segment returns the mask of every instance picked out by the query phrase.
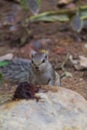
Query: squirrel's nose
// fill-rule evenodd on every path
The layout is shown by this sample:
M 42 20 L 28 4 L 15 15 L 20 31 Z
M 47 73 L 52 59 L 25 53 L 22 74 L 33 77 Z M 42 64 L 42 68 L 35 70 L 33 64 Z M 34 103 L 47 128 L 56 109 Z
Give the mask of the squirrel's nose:
M 36 66 L 35 69 L 38 70 L 39 70 L 39 67 Z

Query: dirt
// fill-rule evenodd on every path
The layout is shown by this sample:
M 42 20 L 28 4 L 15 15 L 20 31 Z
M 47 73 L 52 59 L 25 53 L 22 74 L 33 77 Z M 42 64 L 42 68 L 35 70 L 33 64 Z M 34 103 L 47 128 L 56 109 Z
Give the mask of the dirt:
M 67 54 L 68 53 L 72 54 L 76 57 L 78 57 L 80 55 L 84 55 L 83 49 L 82 49 L 85 43 L 87 43 L 86 35 L 87 31 L 87 30 L 83 31 L 79 34 L 77 34 L 73 31 L 72 30 L 69 23 L 60 23 L 56 22 L 52 23 L 42 22 L 32 23 L 29 24 L 29 28 L 32 32 L 33 37 L 27 42 L 28 44 L 33 41 L 41 39 L 49 39 L 51 40 L 51 44 L 49 44 L 48 49 L 49 50 L 50 50 L 49 58 L 54 68 L 59 64 L 63 62 Z M 63 87 L 73 90 L 84 96 L 85 99 L 87 99 L 87 75 L 84 73 L 87 73 L 87 70 L 81 71 L 76 71 L 73 67 L 69 62 L 67 62 L 65 68 L 65 69 L 73 75 L 73 77 L 67 77 L 61 80 L 62 86 Z M 21 46 L 20 48 L 16 46 L 11 46 L 11 44 L 8 44 L 12 39 L 6 37 L 6 36 L 8 33 L 7 31 L 6 34 L 4 37 L 5 38 L 0 38 L 0 55 L 10 52 L 14 53 L 15 55 L 19 53 L 20 53 Z M 16 88 L 17 87 L 11 84 L 9 87 L 7 83 L 3 83 L 3 84 L 0 88 L 0 95 L 7 95 L 8 98 L 8 95 L 13 94 Z M 47 10 L 53 10 L 57 9 L 56 4 L 51 4 L 51 3 L 44 0 L 42 5 L 41 6 L 41 12 Z M 5 11 L 5 15 L 7 15 L 6 10 L 9 7 L 13 7 L 11 6 L 15 3 L 3 1 L 4 3 L 1 4 L 5 4 L 8 3 L 8 6 L 3 6 L 3 10 L 2 8 L 0 8 L 0 12 L 4 13 Z M 62 70 L 55 69 L 60 75 L 62 72 Z M 3 23 L 0 27 L 2 30 Z M 3 30 L 3 33 L 5 33 L 5 30 Z M 18 17 L 16 21 L 19 20 Z M 2 23 L 5 21 L 3 20 L 1 21 L 3 21 Z M 20 56 L 21 58 L 21 54 L 19 54 Z M 25 47 L 24 45 L 22 48 Z M 26 58 L 26 53 L 25 56 Z M 2 16 L 3 18 L 3 15 Z

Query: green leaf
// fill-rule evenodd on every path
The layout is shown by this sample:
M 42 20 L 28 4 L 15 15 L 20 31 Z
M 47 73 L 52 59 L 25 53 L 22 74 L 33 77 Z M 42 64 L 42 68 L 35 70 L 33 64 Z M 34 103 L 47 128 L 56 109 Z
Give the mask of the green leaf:
M 36 16 L 32 16 L 28 19 L 27 17 L 26 22 L 31 21 L 31 22 L 40 21 L 44 21 L 53 22 L 58 21 L 62 22 L 69 21 L 69 17 L 67 13 L 64 13 L 60 11 L 48 11 L 50 12 L 45 12 L 40 14 Z
M 38 5 L 42 4 L 41 3 L 41 0 L 37 0 Z
M 20 3 L 25 10 L 28 9 L 27 0 L 20 0 Z
M 40 21 L 44 21 L 53 22 L 57 21 L 62 22 L 69 22 L 73 17 L 74 16 L 76 15 L 77 9 L 78 8 L 73 8 L 75 9 L 66 9 L 55 11 L 50 11 L 39 14 L 36 16 L 32 16 L 26 19 L 26 22 L 32 21 L 30 22 Z M 82 6 L 79 8 L 80 14 L 80 19 L 82 20 L 87 19 L 87 6 Z M 77 19 L 79 19 L 78 17 Z
M 42 0 L 20 0 L 20 2 L 22 6 L 24 9 L 28 9 L 29 8 L 32 12 L 35 16 L 36 15 L 38 14 L 41 1 Z
M 72 29 L 76 31 L 76 32 L 80 32 L 82 30 L 84 23 L 82 19 L 81 18 L 79 13 L 77 13 L 77 14 L 73 16 L 71 21 Z
M 11 62 L 9 61 L 1 61 L 0 63 L 0 67 L 6 66 Z
M 2 73 L 0 73 L 0 83 L 2 83 L 2 77 L 3 79 Z
M 27 2 L 29 6 L 30 9 L 34 15 L 37 15 L 38 14 L 41 1 L 42 0 L 27 0 Z
M 1 61 L 0 63 L 0 67 L 2 67 L 6 66 L 11 62 L 9 61 Z M 3 76 L 1 72 L 0 73 L 0 85 L 2 82 Z

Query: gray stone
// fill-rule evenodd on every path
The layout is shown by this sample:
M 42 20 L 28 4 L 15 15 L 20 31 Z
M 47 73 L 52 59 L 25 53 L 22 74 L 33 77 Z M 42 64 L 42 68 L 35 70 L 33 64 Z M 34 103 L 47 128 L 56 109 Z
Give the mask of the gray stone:
M 41 98 L 38 102 L 35 100 L 23 100 L 11 102 L 0 106 L 0 130 L 87 130 L 87 101 L 81 96 L 75 92 L 64 88 L 59 87 L 57 92 L 55 92 L 49 91 L 45 93 L 41 93 L 37 94 L 38 97 L 38 94 Z

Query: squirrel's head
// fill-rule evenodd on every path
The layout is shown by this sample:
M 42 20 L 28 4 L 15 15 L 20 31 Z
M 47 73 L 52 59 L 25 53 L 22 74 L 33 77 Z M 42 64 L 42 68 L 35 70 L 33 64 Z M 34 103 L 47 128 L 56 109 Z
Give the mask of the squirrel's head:
M 38 53 L 32 54 L 32 56 L 31 63 L 33 68 L 36 72 L 40 72 L 44 71 L 47 67 L 48 63 L 47 65 L 48 61 L 48 53 L 44 52 L 45 53 Z

